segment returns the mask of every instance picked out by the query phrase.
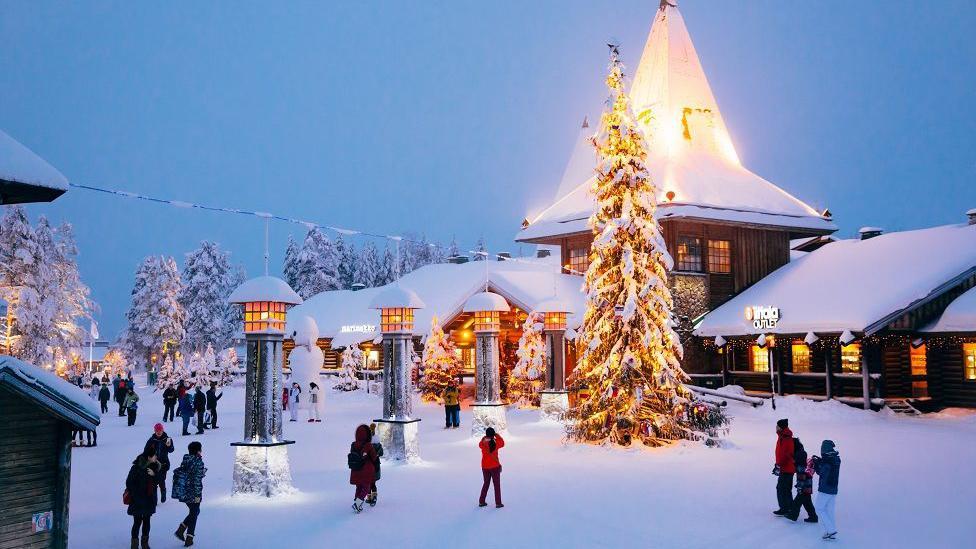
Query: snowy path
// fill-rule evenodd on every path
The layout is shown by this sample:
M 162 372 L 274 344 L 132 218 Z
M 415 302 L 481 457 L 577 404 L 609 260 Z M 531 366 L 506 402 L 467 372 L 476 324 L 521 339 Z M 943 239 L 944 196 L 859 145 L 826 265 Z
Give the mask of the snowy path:
M 189 440 L 201 439 L 208 470 L 197 540 L 198 547 L 338 547 L 350 545 L 376 547 L 749 547 L 823 547 L 818 526 L 773 517 L 775 480 L 771 475 L 775 419 L 785 416 L 809 450 L 818 451 L 821 438 L 835 439 L 843 459 L 838 501 L 839 547 L 962 547 L 971 542 L 972 512 L 976 499 L 968 477 L 976 460 L 976 415 L 906 418 L 867 413 L 839 404 L 781 399 L 778 411 L 733 405 L 732 449 L 709 449 L 697 444 L 658 450 L 621 450 L 562 444 L 560 428 L 538 423 L 536 411 L 510 411 L 510 435 L 502 452 L 504 509 L 476 507 L 481 478 L 476 442 L 467 436 L 467 409 L 460 430 L 442 430 L 442 409 L 420 404 L 422 466 L 384 466 L 378 506 L 355 516 L 349 508 L 352 497 L 345 457 L 355 424 L 373 419 L 380 403 L 373 395 L 327 392 L 325 423 L 286 423 L 286 435 L 298 442 L 289 448 L 294 479 L 302 494 L 285 501 L 240 501 L 229 498 L 233 455 L 229 443 L 240 435 L 243 390 L 229 387 L 221 402 L 220 429 L 198 437 L 180 437 L 178 423 L 167 424 L 178 446 L 172 458 L 178 463 Z M 130 522 L 120 501 L 127 469 L 161 414 L 160 394 L 143 389 L 138 425 L 130 428 L 112 413 L 104 416 L 97 449 L 77 448 L 73 454 L 70 547 L 126 547 Z M 185 505 L 168 500 L 153 517 L 153 548 L 177 547 L 172 532 L 185 513 Z

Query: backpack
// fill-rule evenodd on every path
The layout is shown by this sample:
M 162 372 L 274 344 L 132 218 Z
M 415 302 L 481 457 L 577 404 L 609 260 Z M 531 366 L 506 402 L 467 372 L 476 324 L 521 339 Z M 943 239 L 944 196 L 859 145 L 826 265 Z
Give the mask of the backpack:
M 798 471 L 806 468 L 807 454 L 799 438 L 793 437 L 794 450 L 793 453 L 794 464 Z
M 184 502 L 186 497 L 187 479 L 184 471 L 182 465 L 174 469 L 171 484 L 171 497 L 179 501 Z
M 354 471 L 358 471 L 362 469 L 365 464 L 364 456 L 362 452 L 358 452 L 351 449 L 347 457 L 347 463 L 350 470 Z

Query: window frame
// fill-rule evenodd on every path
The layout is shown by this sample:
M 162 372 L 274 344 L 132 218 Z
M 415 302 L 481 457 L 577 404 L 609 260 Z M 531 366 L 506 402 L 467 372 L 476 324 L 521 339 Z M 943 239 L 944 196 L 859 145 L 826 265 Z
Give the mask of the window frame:
M 732 274 L 732 241 L 728 239 L 714 239 L 708 238 L 706 245 L 707 267 L 710 274 Z M 720 246 L 713 246 L 713 244 L 724 244 L 724 247 Z M 720 270 L 715 267 L 717 265 L 725 270 Z
M 806 343 L 800 341 L 791 343 L 791 364 L 793 373 L 812 373 L 812 364 L 813 364 L 811 351 L 809 347 Z M 801 354 L 805 355 L 805 364 L 801 369 L 797 369 L 797 352 L 798 348 L 802 350 Z
M 768 374 L 770 372 L 769 353 L 767 348 L 756 345 L 752 345 L 749 349 L 749 367 L 751 372 Z M 762 367 L 766 369 L 759 369 Z
M 702 237 L 693 235 L 678 235 L 676 238 L 676 245 L 677 253 L 675 259 L 675 271 L 680 272 L 703 273 L 705 267 L 702 254 Z M 692 245 L 696 251 L 696 254 L 691 254 L 689 245 Z M 697 257 L 696 261 L 686 261 L 688 257 L 693 258 Z M 682 246 L 685 246 L 688 251 L 682 254 Z M 687 266 L 693 266 L 697 264 L 697 268 L 690 268 Z
M 976 342 L 968 342 L 962 344 L 962 351 L 963 357 L 962 366 L 963 380 L 971 382 L 976 382 Z
M 861 364 L 863 356 L 863 350 L 860 343 L 855 342 L 848 345 L 842 345 L 840 351 L 840 373 L 845 374 L 861 374 Z M 848 356 L 856 356 L 857 369 L 855 370 L 847 368 L 847 365 L 852 363 L 851 359 L 846 361 L 845 360 L 845 350 L 849 350 L 846 354 Z
M 573 271 L 580 273 L 584 273 L 588 270 L 589 262 L 589 247 L 569 247 L 567 254 L 567 261 L 569 268 Z

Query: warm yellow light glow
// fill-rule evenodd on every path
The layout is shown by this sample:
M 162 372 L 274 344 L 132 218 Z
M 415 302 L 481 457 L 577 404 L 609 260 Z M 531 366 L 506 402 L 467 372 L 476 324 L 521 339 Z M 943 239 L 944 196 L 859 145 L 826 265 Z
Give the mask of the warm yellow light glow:
M 750 358 L 751 371 L 756 372 L 762 372 L 769 373 L 769 358 L 768 351 L 764 348 L 757 345 L 753 345 L 750 347 L 749 360 Z
M 270 331 L 284 331 L 285 327 L 285 312 L 286 304 L 278 302 L 262 301 L 258 302 L 248 302 L 244 304 L 244 333 L 254 333 Z
M 414 328 L 414 309 L 408 308 L 383 308 L 381 311 L 381 331 L 386 333 L 397 332 L 412 332 Z
M 500 313 L 497 311 L 477 311 L 475 314 L 475 318 L 474 331 L 500 331 Z

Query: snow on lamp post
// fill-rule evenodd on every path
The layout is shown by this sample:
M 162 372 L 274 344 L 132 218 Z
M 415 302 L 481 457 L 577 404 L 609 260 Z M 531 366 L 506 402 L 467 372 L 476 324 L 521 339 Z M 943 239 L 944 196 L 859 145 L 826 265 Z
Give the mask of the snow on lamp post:
M 295 441 L 283 440 L 282 429 L 283 342 L 286 323 L 286 311 L 289 306 L 299 304 L 303 301 L 283 280 L 270 276 L 262 276 L 244 282 L 229 296 L 229 303 L 242 304 L 244 312 L 244 333 L 247 345 L 244 431 L 242 440 L 231 444 L 236 447 L 232 494 L 253 494 L 269 497 L 293 492 L 287 446 Z
M 486 291 L 473 295 L 465 303 L 462 311 L 474 314 L 474 329 L 476 337 L 475 348 L 475 363 L 476 401 L 473 405 L 472 435 L 483 435 L 487 427 L 492 427 L 497 431 L 507 430 L 506 412 L 500 396 L 499 336 L 500 328 L 500 313 L 509 311 L 510 307 L 503 296 Z
M 569 401 L 565 383 L 566 378 L 565 365 L 565 334 L 567 327 L 567 317 L 569 308 L 566 303 L 555 297 L 543 301 L 536 306 L 535 312 L 543 314 L 543 318 L 547 360 L 546 387 L 540 394 L 540 405 L 543 419 L 560 420 L 569 409 Z
M 371 308 L 380 310 L 383 354 L 383 399 L 382 418 L 376 419 L 378 435 L 384 448 L 384 457 L 389 460 L 409 462 L 419 461 L 418 418 L 412 418 L 411 381 L 410 377 L 412 340 L 414 327 L 414 311 L 425 306 L 422 300 L 412 291 L 397 285 L 391 286 L 377 295 L 370 304 Z

